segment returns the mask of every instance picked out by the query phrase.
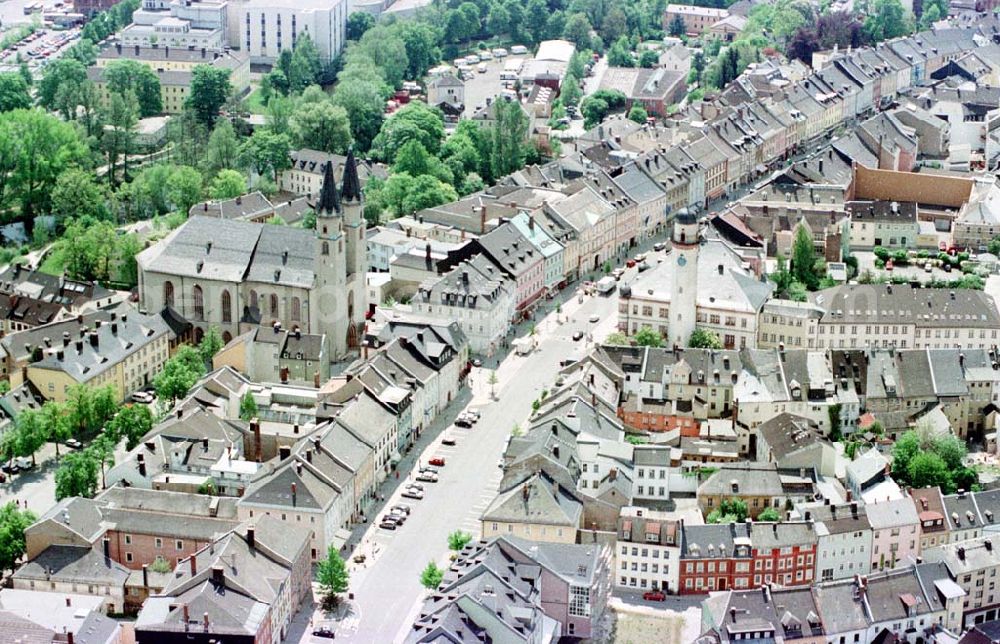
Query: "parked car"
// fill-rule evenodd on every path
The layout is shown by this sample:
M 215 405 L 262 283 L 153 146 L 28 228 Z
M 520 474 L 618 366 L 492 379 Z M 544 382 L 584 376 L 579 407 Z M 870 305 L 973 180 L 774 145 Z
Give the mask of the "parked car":
M 335 632 L 327 626 L 320 626 L 312 631 L 312 636 L 329 639 L 335 639 Z
M 445 466 L 445 457 L 434 457 L 428 461 L 430 465 L 442 467 Z
M 410 482 L 412 483 L 408 483 L 406 487 L 408 488 L 417 490 L 422 491 L 424 490 L 424 486 L 418 483 L 414 483 Z
M 639 263 L 643 262 L 646 258 L 646 254 L 645 253 L 641 253 L 637 255 L 634 257 L 635 262 Z
M 471 428 L 473 424 L 473 420 L 469 417 L 461 413 L 456 419 L 454 423 L 457 427 Z
M 391 511 L 397 511 L 402 514 L 410 515 L 411 511 L 411 507 L 407 505 L 403 504 L 399 504 L 392 506 Z
M 657 252 L 663 251 L 666 247 L 666 244 L 662 242 L 654 243 L 653 250 Z
M 449 446 L 456 446 L 456 439 L 450 435 L 446 435 L 442 440 L 442 445 Z
M 478 73 L 482 74 L 487 72 L 488 68 L 486 63 L 479 63 L 476 69 Z
M 388 530 L 394 530 L 397 528 L 397 524 L 393 521 L 384 519 L 379 525 L 380 528 Z
M 13 462 L 8 462 L 10 463 L 5 463 L 0 467 L 0 471 L 12 475 L 18 473 L 20 469 L 17 464 Z
M 78 440 L 74 438 L 70 438 L 65 441 L 65 445 L 73 449 L 78 449 L 82 448 L 82 443 Z
M 430 483 L 438 482 L 438 475 L 431 473 L 420 473 L 416 478 L 417 481 L 425 482 Z
M 931 273 L 933 268 L 932 264 L 930 262 L 926 262 L 924 266 L 924 271 L 928 273 Z
M 154 398 L 152 394 L 145 391 L 135 391 L 131 396 L 131 400 L 136 403 L 149 404 L 153 402 Z
M 482 367 L 482 361 L 478 358 L 473 360 L 473 366 L 479 368 L 477 367 Z
M 421 466 L 418 471 L 421 472 L 427 472 L 436 474 L 439 472 L 438 468 L 431 466 Z
M 589 322 L 593 324 L 600 322 L 600 316 L 596 314 L 589 316 Z
M 477 409 L 468 409 L 463 413 L 470 417 L 474 423 L 478 421 L 481 417 L 481 411 Z
M 626 261 L 626 268 L 632 268 L 636 266 L 636 261 L 632 259 L 630 259 Z
M 624 274 L 625 270 L 621 268 L 617 268 L 613 270 L 612 275 L 616 280 L 617 281 L 621 279 L 621 278 Z
M 643 594 L 643 599 L 649 601 L 658 601 L 660 602 L 665 601 L 666 597 L 662 591 L 649 591 Z
M 15 463 L 20 471 L 26 471 L 31 469 L 35 467 L 35 465 L 30 457 L 19 457 L 15 459 Z
M 423 493 L 419 490 L 408 488 L 402 492 L 401 496 L 405 498 L 419 500 L 423 498 Z
M 651 268 L 651 267 L 648 263 L 644 261 L 638 265 L 638 270 L 640 273 L 645 271 Z
M 578 341 L 582 339 L 584 335 L 584 331 L 576 331 L 573 335 L 572 337 L 573 341 Z
M 502 58 L 507 56 L 508 54 L 507 50 L 503 48 L 494 48 L 492 51 L 493 56 L 498 58 Z
M 516 55 L 526 54 L 528 51 L 527 47 L 522 45 L 515 45 L 511 47 L 511 52 Z

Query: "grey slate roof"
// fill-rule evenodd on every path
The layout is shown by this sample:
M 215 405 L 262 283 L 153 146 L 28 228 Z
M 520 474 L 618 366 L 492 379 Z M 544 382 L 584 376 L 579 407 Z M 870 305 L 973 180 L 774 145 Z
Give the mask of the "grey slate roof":
M 100 584 L 116 586 L 123 586 L 130 572 L 127 568 L 110 559 L 106 559 L 101 551 L 87 547 L 51 545 L 36 557 L 19 568 L 14 574 L 15 578 L 26 580 L 36 580 L 83 584 Z

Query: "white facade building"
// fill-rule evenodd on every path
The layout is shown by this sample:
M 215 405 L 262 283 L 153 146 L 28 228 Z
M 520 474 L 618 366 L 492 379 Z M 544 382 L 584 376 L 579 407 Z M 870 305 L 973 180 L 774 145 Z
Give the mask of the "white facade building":
M 283 50 L 292 50 L 299 36 L 307 33 L 316 45 L 321 60 L 328 61 L 340 54 L 346 41 L 346 24 L 348 13 L 348 0 L 329 0 L 325 2 L 314 0 L 249 0 L 238 7 L 238 37 L 234 39 L 240 48 L 248 52 L 252 64 L 270 64 L 277 60 Z
M 613 575 L 615 587 L 646 591 L 659 590 L 676 593 L 678 586 L 680 560 L 680 524 L 667 513 L 635 507 L 626 507 L 621 510 L 615 547 L 615 569 Z

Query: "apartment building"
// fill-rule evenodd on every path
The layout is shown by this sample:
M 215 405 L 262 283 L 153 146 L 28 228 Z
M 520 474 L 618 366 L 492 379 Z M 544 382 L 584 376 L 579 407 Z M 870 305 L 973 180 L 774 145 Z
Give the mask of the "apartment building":
M 623 508 L 618 524 L 618 535 L 615 545 L 615 564 L 612 574 L 615 586 L 622 589 L 657 590 L 672 594 L 678 591 L 680 560 L 680 529 L 682 524 L 668 513 L 634 507 Z

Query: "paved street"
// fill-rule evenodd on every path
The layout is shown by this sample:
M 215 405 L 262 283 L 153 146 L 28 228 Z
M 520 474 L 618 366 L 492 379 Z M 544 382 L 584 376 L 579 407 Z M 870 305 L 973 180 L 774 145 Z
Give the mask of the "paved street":
M 338 624 L 337 640 L 352 642 L 390 642 L 404 637 L 416 614 L 425 591 L 419 584 L 420 571 L 433 559 L 443 566 L 447 561 L 447 535 L 458 528 L 479 535 L 478 517 L 494 497 L 501 475 L 498 462 L 514 423 L 524 424 L 529 414 L 531 402 L 554 381 L 561 359 L 583 355 L 585 340 L 574 342 L 571 337 L 576 330 L 592 331 L 588 318 L 596 314 L 603 320 L 597 334 L 609 332 L 614 323 L 617 300 L 613 297 L 586 297 L 581 305 L 574 296 L 563 305 L 561 317 L 573 320 L 558 324 L 555 311 L 535 324 L 540 349 L 526 356 L 509 355 L 499 366 L 495 401 L 490 400 L 489 363 L 472 371 L 471 380 L 474 393 L 469 405 L 482 410 L 482 419 L 471 429 L 452 428 L 445 430 L 457 439 L 457 446 L 441 446 L 439 436 L 419 455 L 423 464 L 434 455 L 447 459 L 438 483 L 424 483 L 426 498 L 419 501 L 398 498 L 398 491 L 386 503 L 391 504 L 402 501 L 414 508 L 412 514 L 402 527 L 394 531 L 381 530 L 373 524 L 365 535 L 360 550 L 368 555 L 367 567 L 353 566 L 351 588 L 355 595 L 352 614 Z M 405 476 L 414 476 L 412 468 Z

